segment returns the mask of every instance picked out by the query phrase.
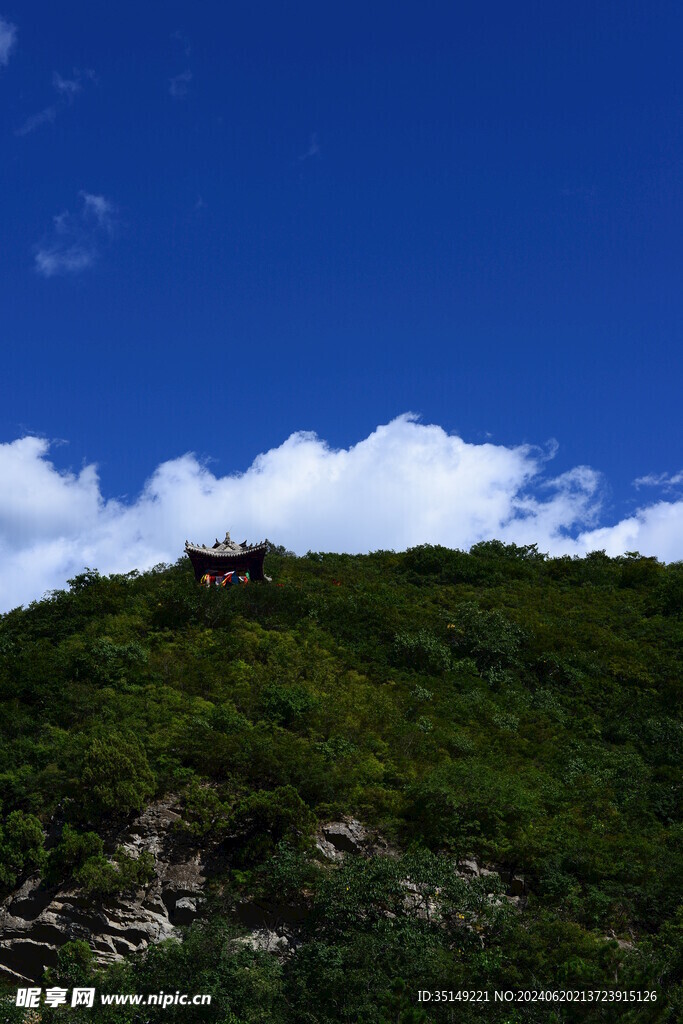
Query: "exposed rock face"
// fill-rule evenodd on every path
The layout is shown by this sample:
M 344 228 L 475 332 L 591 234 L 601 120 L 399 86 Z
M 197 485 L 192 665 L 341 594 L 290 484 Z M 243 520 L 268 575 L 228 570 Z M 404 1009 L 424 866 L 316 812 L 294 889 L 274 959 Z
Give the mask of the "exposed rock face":
M 155 878 L 143 889 L 101 903 L 77 889 L 44 889 L 37 875 L 31 877 L 0 905 L 0 973 L 18 980 L 39 981 L 46 966 L 55 966 L 59 948 L 69 940 L 82 939 L 89 943 L 99 963 L 108 963 L 173 935 L 178 926 L 189 924 L 196 915 L 205 877 L 199 851 L 185 849 L 173 833 L 173 825 L 180 817 L 173 798 L 150 804 L 120 837 L 119 844 L 133 857 L 147 851 L 155 857 Z
M 505 898 L 513 905 L 521 909 L 526 905 L 527 888 L 524 876 L 511 873 L 504 868 L 494 865 L 482 866 L 473 857 L 458 861 L 456 868 L 456 874 L 460 877 L 467 880 L 492 876 L 499 877 L 506 886 L 506 893 Z
M 481 869 L 476 860 L 472 859 L 464 859 L 458 863 L 458 873 L 463 877 L 477 877 L 481 874 Z
M 234 940 L 234 944 L 246 946 L 257 951 L 269 952 L 276 955 L 282 960 L 290 953 L 290 940 L 288 936 L 266 928 L 254 929 L 247 935 Z
M 174 826 L 181 817 L 176 799 L 171 797 L 149 805 L 137 819 L 111 841 L 136 858 L 145 851 L 153 855 L 155 876 L 145 887 L 110 900 L 101 901 L 75 888 L 46 889 L 35 874 L 0 905 L 0 974 L 21 982 L 40 980 L 45 968 L 56 965 L 59 948 L 71 939 L 87 940 L 98 962 L 105 965 L 176 934 L 178 928 L 190 924 L 200 911 L 210 851 L 187 846 Z M 297 906 L 266 904 L 250 899 L 235 907 L 235 917 L 248 933 L 233 942 L 269 952 L 285 960 L 298 946 L 300 927 L 307 911 L 304 902 Z M 366 828 L 358 819 L 348 817 L 321 826 L 314 840 L 322 858 L 339 863 L 349 856 L 397 856 L 399 852 L 383 836 Z M 499 874 L 507 886 L 506 900 L 521 909 L 525 902 L 526 886 L 524 878 L 468 858 L 455 864 L 455 875 L 468 880 Z M 404 880 L 406 910 L 422 919 L 439 920 L 441 905 L 408 879 Z
M 332 822 L 322 825 L 316 836 L 316 846 L 318 850 L 326 859 L 336 861 L 342 860 L 345 854 L 362 854 L 366 856 L 378 855 L 393 856 L 397 855 L 397 851 L 389 844 L 385 838 L 376 833 L 368 831 L 356 818 L 347 817 L 340 821 Z
M 253 949 L 272 953 L 282 960 L 287 959 L 295 950 L 301 941 L 298 937 L 300 928 L 306 915 L 306 909 L 303 902 L 298 905 L 280 904 L 273 902 L 266 903 L 256 900 L 248 900 L 235 907 L 235 915 L 240 924 L 248 930 L 247 934 L 232 941 L 236 945 L 246 945 Z

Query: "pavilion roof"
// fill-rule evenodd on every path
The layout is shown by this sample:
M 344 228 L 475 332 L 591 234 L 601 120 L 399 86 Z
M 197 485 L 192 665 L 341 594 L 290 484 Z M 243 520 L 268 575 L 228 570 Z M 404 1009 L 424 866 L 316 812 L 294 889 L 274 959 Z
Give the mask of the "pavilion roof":
M 225 540 L 221 542 L 216 539 L 215 545 L 209 546 L 196 544 L 186 540 L 185 545 L 186 552 L 196 552 L 204 555 L 220 557 L 232 556 L 236 556 L 259 551 L 264 550 L 266 545 L 265 541 L 254 544 L 248 544 L 246 540 L 239 544 L 231 540 L 229 532 L 226 532 Z

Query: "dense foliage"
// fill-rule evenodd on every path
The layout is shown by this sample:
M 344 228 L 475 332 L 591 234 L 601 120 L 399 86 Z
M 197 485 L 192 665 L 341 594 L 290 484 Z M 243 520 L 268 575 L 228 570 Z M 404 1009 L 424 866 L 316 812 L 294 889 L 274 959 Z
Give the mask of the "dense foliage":
M 210 913 L 179 942 L 167 942 L 97 977 L 101 990 L 212 992 L 212 1007 L 158 1011 L 159 1020 L 199 1019 L 233 1024 L 358 1022 L 602 1020 L 670 1022 L 683 1018 L 681 971 L 683 846 L 680 776 L 683 739 L 679 697 L 683 568 L 640 556 L 549 559 L 533 548 L 489 542 L 467 553 L 429 546 L 359 557 L 314 553 L 300 559 L 274 548 L 266 562 L 275 583 L 210 591 L 196 586 L 187 560 L 146 573 L 103 578 L 90 569 L 70 582 L 70 589 L 0 618 L 0 802 L 0 886 L 5 893 L 38 868 L 51 885 L 69 877 L 96 898 L 146 881 L 152 865 L 104 850 L 111 829 L 164 791 L 183 794 L 186 832 L 196 840 L 221 844 Z M 417 989 L 615 987 L 657 991 L 656 1003 L 621 1006 L 417 1005 Z M 301 945 L 284 961 L 241 944 L 231 908 L 251 895 L 299 907 Z M 342 868 L 325 867 L 311 853 L 310 837 L 317 823 L 351 812 L 404 850 L 402 857 L 347 858 Z M 453 877 L 453 860 L 470 856 L 527 879 L 528 902 L 521 913 L 504 899 L 494 875 L 469 885 Z M 88 950 L 69 944 L 53 977 L 71 981 L 92 975 Z M 428 911 L 418 915 L 405 902 L 404 879 L 410 878 Z M 109 1011 L 114 1020 L 155 1020 L 154 1012 L 118 1009 Z M 430 915 L 429 901 L 437 892 L 441 913 Z

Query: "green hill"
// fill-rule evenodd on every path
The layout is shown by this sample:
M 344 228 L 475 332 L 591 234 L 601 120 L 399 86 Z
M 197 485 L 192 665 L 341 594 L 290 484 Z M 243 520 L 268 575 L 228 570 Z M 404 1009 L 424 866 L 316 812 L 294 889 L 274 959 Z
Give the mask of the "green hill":
M 683 567 L 638 556 L 547 559 L 535 550 L 489 542 L 466 553 L 430 546 L 358 557 L 311 553 L 300 559 L 274 548 L 265 561 L 274 583 L 210 590 L 196 586 L 187 560 L 149 572 L 104 578 L 91 570 L 70 581 L 70 589 L 0 618 L 0 802 L 0 896 L 6 896 L 37 870 L 47 887 L 70 882 L 96 904 L 120 890 L 143 887 L 152 869 L 145 857 L 109 856 L 112 835 L 153 799 L 175 793 L 183 810 L 178 836 L 212 849 L 212 867 L 204 911 L 179 944 L 172 939 L 96 974 L 101 990 L 211 992 L 213 1004 L 200 1009 L 43 1011 L 43 1020 L 69 1013 L 71 1020 L 208 1020 L 224 1024 L 459 1021 L 671 1021 L 683 1019 L 681 972 L 683 845 L 680 792 L 683 739 L 680 709 Z M 583 1004 L 417 1003 L 417 990 L 600 989 L 656 991 L 656 1002 Z M 233 909 L 254 900 L 292 907 L 296 939 L 286 957 L 233 941 L 244 931 Z M 311 841 L 320 824 L 352 815 L 398 852 L 324 862 Z M 55 983 L 86 979 L 95 970 L 83 945 L 70 943 L 49 975 Z M 472 859 L 492 872 L 466 881 L 453 867 Z M 406 892 L 418 893 L 428 911 L 417 913 Z

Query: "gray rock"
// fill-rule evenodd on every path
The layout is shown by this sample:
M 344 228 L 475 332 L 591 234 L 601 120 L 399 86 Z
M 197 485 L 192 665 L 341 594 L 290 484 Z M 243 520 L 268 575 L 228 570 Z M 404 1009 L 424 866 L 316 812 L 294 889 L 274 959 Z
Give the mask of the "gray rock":
M 178 926 L 189 925 L 197 915 L 197 900 L 190 897 L 181 897 L 175 904 L 172 914 L 173 923 Z
M 266 928 L 262 928 L 254 931 L 247 935 L 240 937 L 232 941 L 236 945 L 243 945 L 258 951 L 264 951 L 277 954 L 282 956 L 290 952 L 290 942 L 287 936 Z
M 198 850 L 184 850 L 173 832 L 174 823 L 180 818 L 175 798 L 171 797 L 149 805 L 118 839 L 118 843 L 133 857 L 147 851 L 155 857 L 154 878 L 143 889 L 98 903 L 78 889 L 49 890 L 41 887 L 40 876 L 34 875 L 0 905 L 0 974 L 15 981 L 40 981 L 45 967 L 56 965 L 59 948 L 68 941 L 82 939 L 88 942 L 98 963 L 107 964 L 176 934 L 177 927 L 187 924 L 196 917 L 205 879 L 204 867 Z
M 458 870 L 461 875 L 479 876 L 480 872 L 480 868 L 476 860 L 472 858 L 468 859 L 464 859 L 458 863 Z
M 429 895 L 425 887 L 417 884 L 408 879 L 403 879 L 401 885 L 404 890 L 403 905 L 405 911 L 415 917 L 425 920 L 440 920 L 442 916 L 442 906 L 439 900 Z
M 321 830 L 323 838 L 339 853 L 362 853 L 368 837 L 366 829 L 358 820 L 351 818 L 336 822 L 331 822 L 323 826 Z
M 341 861 L 344 855 L 341 851 L 336 849 L 334 845 L 328 840 L 319 834 L 316 838 L 315 845 L 320 854 L 327 860 L 336 861 Z
M 376 855 L 397 856 L 398 852 L 381 834 L 369 830 L 356 818 L 349 817 L 322 825 L 315 838 L 317 848 L 324 858 L 333 861 L 340 861 L 348 854 L 371 856 Z
M 607 941 L 612 941 L 616 943 L 620 950 L 625 951 L 630 951 L 635 947 L 635 943 L 632 941 L 617 937 L 616 933 L 612 930 L 602 937 Z

